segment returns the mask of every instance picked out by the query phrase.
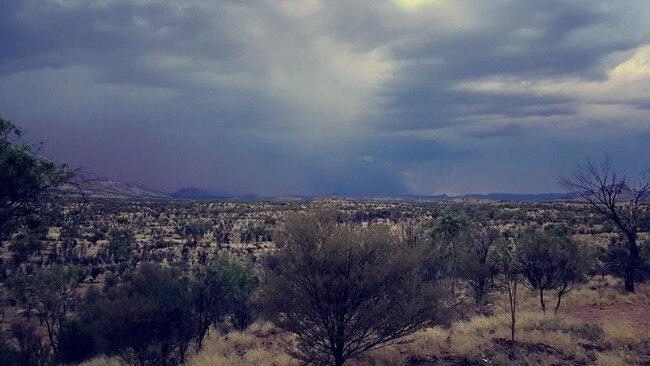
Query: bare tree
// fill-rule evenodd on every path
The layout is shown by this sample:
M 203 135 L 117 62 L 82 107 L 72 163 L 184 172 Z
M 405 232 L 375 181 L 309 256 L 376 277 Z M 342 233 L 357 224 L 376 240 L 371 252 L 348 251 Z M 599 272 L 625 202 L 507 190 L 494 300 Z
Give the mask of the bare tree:
M 643 174 L 639 182 L 630 182 L 624 176 L 618 175 L 612 166 L 610 158 L 606 155 L 599 163 L 594 163 L 588 159 L 582 163 L 578 164 L 571 176 L 561 178 L 560 182 L 567 189 L 577 194 L 588 203 L 605 218 L 614 223 L 627 239 L 627 256 L 624 267 L 625 291 L 634 292 L 635 288 L 635 272 L 639 262 L 639 249 L 637 245 L 637 233 L 639 220 L 643 202 L 650 192 L 650 181 L 647 173 Z

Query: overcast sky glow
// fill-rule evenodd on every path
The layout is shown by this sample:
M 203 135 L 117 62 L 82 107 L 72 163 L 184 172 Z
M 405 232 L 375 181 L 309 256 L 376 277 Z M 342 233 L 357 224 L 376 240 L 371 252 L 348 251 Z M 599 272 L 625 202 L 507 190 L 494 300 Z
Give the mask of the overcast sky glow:
M 194 1 L 112 0 L 0 0 L 0 115 L 26 128 L 31 139 L 45 142 L 44 154 L 101 175 L 169 191 L 192 186 L 229 193 L 290 194 L 416 194 L 561 191 L 557 178 L 587 156 L 598 157 L 608 151 L 621 171 L 634 174 L 650 164 L 650 3 L 646 0 L 488 0 L 198 0 Z

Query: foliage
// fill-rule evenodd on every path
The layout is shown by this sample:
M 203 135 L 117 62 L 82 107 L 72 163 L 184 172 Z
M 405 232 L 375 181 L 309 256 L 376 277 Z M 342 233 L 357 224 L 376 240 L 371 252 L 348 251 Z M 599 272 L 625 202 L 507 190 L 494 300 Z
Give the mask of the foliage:
M 51 360 L 49 351 L 47 347 L 43 345 L 43 338 L 38 334 L 34 325 L 30 323 L 17 321 L 11 324 L 10 331 L 13 342 L 0 342 L 0 365 L 7 366 L 43 366 L 49 364 Z
M 343 365 L 346 360 L 358 356 L 371 349 L 395 342 L 400 338 L 436 321 L 439 314 L 440 297 L 434 285 L 423 280 L 424 266 L 421 248 L 408 246 L 384 226 L 373 226 L 363 230 L 355 226 L 340 224 L 332 213 L 296 214 L 288 217 L 284 230 L 276 235 L 280 252 L 279 265 L 269 272 L 263 291 L 263 302 L 269 309 L 271 318 L 277 326 L 295 334 L 298 341 L 297 357 L 311 362 Z
M 606 272 L 619 277 L 625 276 L 625 265 L 627 260 L 628 254 L 627 244 L 624 239 L 613 237 L 607 245 L 598 249 L 597 257 L 602 263 Z M 650 278 L 650 239 L 639 243 L 639 253 L 638 264 L 635 273 L 635 280 L 642 282 Z
M 564 236 L 554 236 L 544 231 L 526 231 L 517 240 L 517 254 L 525 280 L 525 284 L 531 289 L 539 291 L 541 310 L 546 313 L 546 306 L 544 298 L 544 291 L 551 290 L 558 290 L 558 301 L 555 312 L 559 308 L 562 295 L 569 291 L 574 285 L 582 280 L 588 269 L 590 256 L 582 245 Z
M 176 232 L 183 238 L 188 238 L 192 239 L 195 243 L 204 236 L 211 230 L 211 225 L 209 222 L 199 221 L 191 221 L 180 226 L 176 228 Z
M 77 364 L 96 355 L 97 349 L 96 350 L 94 329 L 87 323 L 75 318 L 65 320 L 62 325 L 60 341 L 60 346 L 58 361 L 65 364 Z
M 514 247 L 509 242 L 501 242 L 497 249 L 498 257 L 498 261 L 500 265 L 500 271 L 503 276 L 503 284 L 508 296 L 508 309 L 510 317 L 510 330 L 511 340 L 515 341 L 517 320 L 519 313 L 519 295 L 518 290 L 522 275 L 521 261 L 517 258 L 517 254 Z
M 263 241 L 272 241 L 272 235 L 270 230 L 263 226 L 255 225 L 251 225 L 241 232 L 240 237 L 240 241 L 244 243 L 256 242 Z
M 10 121 L 0 118 L 0 242 L 14 229 L 21 219 L 37 211 L 52 195 L 54 189 L 71 178 L 73 173 L 64 165 L 58 165 L 51 161 L 37 155 L 37 150 L 22 141 L 22 130 Z
M 193 341 L 199 349 L 210 326 L 217 325 L 228 316 L 233 317 L 238 307 L 248 308 L 249 297 L 257 284 L 250 265 L 232 257 L 223 256 L 204 267 L 197 270 L 192 277 L 185 276 L 176 268 L 169 268 L 151 263 L 142 263 L 134 270 L 126 274 L 123 282 L 110 287 L 104 295 L 96 291 L 90 292 L 78 319 L 65 322 L 64 338 L 65 352 L 61 359 L 70 362 L 76 362 L 96 354 L 116 355 L 123 363 L 131 365 L 173 365 L 185 362 L 189 347 Z
M 125 263 L 131 259 L 135 242 L 135 237 L 132 231 L 127 229 L 112 229 L 109 233 L 110 240 L 105 253 L 107 260 L 108 260 L 114 263 Z
M 450 279 L 450 292 L 455 295 L 456 287 L 456 280 L 459 276 L 459 263 L 461 239 L 461 233 L 466 232 L 469 222 L 469 218 L 465 212 L 456 208 L 447 208 L 438 213 L 429 232 L 429 237 L 431 245 L 428 255 L 430 262 L 430 267 L 428 273 L 428 278 L 436 278 L 445 277 Z
M 45 325 L 49 344 L 52 355 L 56 359 L 59 354 L 59 344 L 62 326 L 75 309 L 79 301 L 77 294 L 77 286 L 85 277 L 84 271 L 78 267 L 70 266 L 54 265 L 50 267 L 39 268 L 29 275 L 16 275 L 8 284 L 23 307 L 25 307 L 28 313 L 34 310 L 39 318 Z
M 9 248 L 12 253 L 12 260 L 16 266 L 24 262 L 32 255 L 38 252 L 43 248 L 43 244 L 41 239 L 39 236 L 32 233 L 25 233 L 23 232 L 13 237 Z
M 117 355 L 122 362 L 131 365 L 171 365 L 182 361 L 193 336 L 192 299 L 188 280 L 172 269 L 166 269 L 158 265 L 143 263 L 136 271 L 128 275 L 124 283 L 113 288 L 108 295 L 88 307 L 81 315 L 82 321 L 93 324 L 96 336 L 98 351 Z
M 211 325 L 220 323 L 226 316 L 230 314 L 234 323 L 239 330 L 249 325 L 251 316 L 245 312 L 250 310 L 249 299 L 256 286 L 256 280 L 249 264 L 230 256 L 221 256 L 207 266 L 200 268 L 196 274 L 196 280 L 192 283 L 193 290 L 195 319 L 197 327 L 197 336 L 196 340 L 197 348 L 201 348 L 203 340 Z
M 451 209 L 445 209 L 435 219 L 434 224 L 431 230 L 430 235 L 436 240 L 444 240 L 448 241 L 456 238 L 469 223 L 469 218 L 465 212 L 463 211 Z
M 494 278 L 499 273 L 499 266 L 496 248 L 501 237 L 499 232 L 493 228 L 474 225 L 460 233 L 459 248 L 459 255 L 458 272 L 460 277 L 466 279 L 472 289 L 472 294 L 477 305 L 482 304 L 493 288 Z

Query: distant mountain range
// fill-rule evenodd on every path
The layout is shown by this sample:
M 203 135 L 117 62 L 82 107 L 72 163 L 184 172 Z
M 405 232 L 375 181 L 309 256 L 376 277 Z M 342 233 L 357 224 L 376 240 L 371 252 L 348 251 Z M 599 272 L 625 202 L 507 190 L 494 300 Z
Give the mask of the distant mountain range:
M 535 202 L 559 200 L 569 200 L 577 198 L 577 194 L 557 193 L 523 194 L 501 193 L 479 194 L 470 194 L 459 196 L 450 196 L 445 194 L 439 195 L 425 195 L 365 196 L 316 195 L 312 196 L 302 195 L 298 195 L 271 197 L 258 196 L 254 194 L 242 195 L 232 195 L 216 193 L 196 188 L 186 188 L 170 194 L 171 197 L 182 199 L 215 200 L 232 200 L 255 201 L 282 200 L 307 200 L 317 198 L 348 198 L 371 199 L 386 199 L 412 201 L 440 201 L 454 199 L 475 199 L 505 201 L 528 202 Z
M 133 199 L 168 199 L 172 197 L 162 192 L 151 189 L 139 184 L 119 182 L 108 178 L 95 178 L 77 177 L 71 183 L 65 184 L 58 189 L 64 193 L 71 196 L 84 196 L 94 198 L 110 198 Z
M 499 193 L 481 194 L 469 194 L 460 196 L 438 195 L 418 195 L 368 196 L 312 195 L 261 196 L 254 194 L 235 195 L 226 193 L 218 193 L 198 188 L 185 188 L 169 194 L 151 189 L 140 184 L 119 182 L 108 178 L 78 178 L 71 184 L 67 184 L 60 188 L 63 193 L 73 196 L 81 196 L 82 193 L 88 197 L 97 198 L 146 199 L 174 199 L 220 201 L 304 201 L 316 198 L 348 198 L 371 199 L 382 199 L 412 201 L 440 201 L 454 199 L 470 199 L 523 202 L 537 202 L 559 200 L 571 200 L 577 198 L 577 194 L 555 193 L 527 194 Z
M 168 195 L 174 198 L 185 199 L 217 199 L 222 198 L 227 196 L 219 194 L 197 188 L 191 188 L 184 188 L 170 194 Z
M 551 193 L 529 194 L 496 193 L 490 193 L 488 194 L 469 194 L 461 197 L 465 198 L 485 199 L 503 201 L 516 201 L 520 202 L 533 201 L 531 202 L 540 201 L 567 200 L 577 199 L 578 195 L 574 193 Z
M 223 200 L 233 200 L 252 201 L 268 199 L 273 197 L 261 197 L 255 194 L 233 195 L 225 193 L 217 193 L 197 188 L 184 188 L 180 190 L 169 194 L 170 197 L 180 199 L 209 200 L 214 200 L 218 201 Z

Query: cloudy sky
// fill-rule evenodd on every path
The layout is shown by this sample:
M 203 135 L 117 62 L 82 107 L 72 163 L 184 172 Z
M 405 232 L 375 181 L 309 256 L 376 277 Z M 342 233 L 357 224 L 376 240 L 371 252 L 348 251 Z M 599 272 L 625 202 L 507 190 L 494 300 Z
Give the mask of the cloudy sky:
M 620 170 L 632 175 L 650 164 L 650 2 L 627 0 L 199 0 L 195 1 L 101 0 L 0 0 L 0 115 L 26 128 L 30 139 L 45 142 L 44 154 L 100 175 L 170 191 L 187 186 L 232 193 L 285 194 L 416 194 L 562 191 L 557 176 L 570 171 L 578 160 L 609 153 Z

